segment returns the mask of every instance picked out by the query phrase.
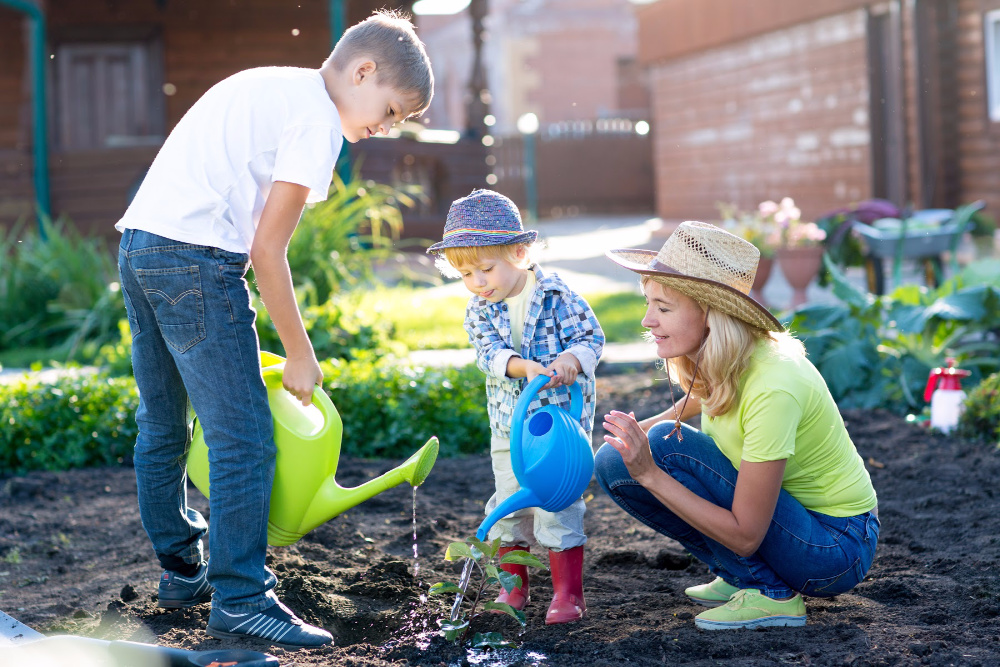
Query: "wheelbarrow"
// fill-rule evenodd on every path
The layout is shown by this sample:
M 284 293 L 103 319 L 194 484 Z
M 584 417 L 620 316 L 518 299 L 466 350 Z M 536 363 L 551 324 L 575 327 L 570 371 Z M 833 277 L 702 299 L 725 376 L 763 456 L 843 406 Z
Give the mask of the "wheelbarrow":
M 929 287 L 936 288 L 942 283 L 944 273 L 942 255 L 949 251 L 952 273 L 957 272 L 958 267 L 956 250 L 963 234 L 970 227 L 972 214 L 986 206 L 982 200 L 953 209 L 924 209 L 899 218 L 883 218 L 868 224 L 856 221 L 851 228 L 860 236 L 866 250 L 864 258 L 869 292 L 882 295 L 885 291 L 884 259 L 892 259 L 892 284 L 899 286 L 902 282 L 902 263 L 904 259 L 916 259 L 922 264 L 925 282 Z

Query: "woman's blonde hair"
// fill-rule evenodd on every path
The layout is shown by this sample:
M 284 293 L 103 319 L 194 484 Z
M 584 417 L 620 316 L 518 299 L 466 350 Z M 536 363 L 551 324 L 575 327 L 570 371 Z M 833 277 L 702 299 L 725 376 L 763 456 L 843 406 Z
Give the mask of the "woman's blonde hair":
M 677 381 L 684 391 L 701 400 L 703 413 L 715 418 L 726 413 L 738 402 L 740 381 L 759 342 L 763 340 L 769 341 L 775 350 L 784 353 L 805 355 L 804 348 L 800 341 L 787 332 L 770 332 L 753 326 L 739 319 L 711 308 L 706 304 L 694 299 L 707 315 L 707 333 L 697 356 L 697 377 L 695 377 L 695 360 L 685 356 L 666 360 L 668 375 Z M 644 286 L 649 281 L 657 281 L 653 276 L 643 276 L 640 283 Z
M 443 249 L 435 264 L 441 273 L 449 277 L 455 278 L 462 277 L 456 267 L 477 263 L 489 259 L 497 259 L 506 261 L 520 269 L 526 269 L 531 265 L 530 254 L 531 246 L 527 244 L 509 244 L 505 245 L 470 246 L 464 247 L 451 247 Z M 518 258 L 517 253 L 522 246 L 525 250 L 523 257 Z

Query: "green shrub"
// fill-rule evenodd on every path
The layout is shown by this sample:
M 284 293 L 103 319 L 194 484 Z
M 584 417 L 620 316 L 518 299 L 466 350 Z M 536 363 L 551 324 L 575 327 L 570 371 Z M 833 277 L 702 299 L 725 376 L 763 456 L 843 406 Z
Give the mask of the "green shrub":
M 484 376 L 474 365 L 458 368 L 412 368 L 401 365 L 396 359 L 366 355 L 354 361 L 331 360 L 322 363 L 325 379 L 324 386 L 344 420 L 343 450 L 346 455 L 367 458 L 396 458 L 408 456 L 434 434 L 440 438 L 440 456 L 488 452 L 490 436 L 489 422 L 486 410 Z
M 377 361 L 371 354 L 355 361 L 331 360 L 323 362 L 327 389 L 344 421 L 343 454 L 366 458 L 401 458 L 411 454 L 433 434 L 441 439 L 440 456 L 487 452 L 490 438 L 483 375 L 474 365 L 463 368 L 409 368 L 388 357 Z M 133 416 L 139 400 L 133 379 L 87 374 L 62 377 L 51 383 L 29 378 L 0 386 L 0 469 L 5 474 L 22 474 L 34 470 L 63 470 L 72 468 L 113 465 L 131 458 L 137 431 Z
M 394 340 L 395 329 L 391 321 L 373 309 L 361 307 L 362 291 L 334 296 L 320 306 L 308 306 L 302 309 L 302 319 L 318 359 L 354 359 L 362 350 L 380 355 L 405 353 L 406 347 Z M 284 348 L 263 303 L 256 299 L 254 306 L 258 313 L 257 328 L 261 349 L 284 356 Z
M 997 335 L 1000 331 L 1000 286 L 978 280 L 987 274 L 973 265 L 935 291 L 909 284 L 899 287 L 890 295 L 878 297 L 859 290 L 848 282 L 833 262 L 825 258 L 835 294 L 841 303 L 808 305 L 791 313 L 787 324 L 804 342 L 810 359 L 824 377 L 832 395 L 842 409 L 879 407 L 902 413 L 924 407 L 922 394 L 931 368 L 943 365 L 945 357 L 956 357 L 958 366 L 971 370 L 970 387 L 985 375 L 1000 370 Z
M 991 442 L 1000 447 L 1000 373 L 993 373 L 970 391 L 964 404 L 966 408 L 959 418 L 958 429 L 958 434 L 962 437 L 973 440 Z
M 63 470 L 73 468 L 112 465 L 131 458 L 137 431 L 133 416 L 138 403 L 138 394 L 132 378 L 114 378 L 103 375 L 84 374 L 76 376 L 64 376 L 51 383 L 28 379 L 0 386 L 0 469 L 6 474 L 21 474 L 34 470 Z
M 328 200 L 307 207 L 288 246 L 287 255 L 294 282 L 301 290 L 302 302 L 313 305 L 325 303 L 333 293 L 373 280 L 373 262 L 394 255 L 393 242 L 398 239 L 403 226 L 401 206 L 414 207 L 422 192 L 418 186 L 405 186 L 398 188 L 368 180 L 361 180 L 356 168 L 351 180 L 346 183 L 335 173 Z
M 21 223 L 5 234 L 0 228 L 0 350 L 27 347 L 49 348 L 51 357 L 60 360 L 90 360 L 100 345 L 117 337 L 117 322 L 126 316 L 119 288 L 114 254 L 102 239 L 84 236 L 67 220 L 42 219 L 46 239 L 41 238 L 36 227 Z

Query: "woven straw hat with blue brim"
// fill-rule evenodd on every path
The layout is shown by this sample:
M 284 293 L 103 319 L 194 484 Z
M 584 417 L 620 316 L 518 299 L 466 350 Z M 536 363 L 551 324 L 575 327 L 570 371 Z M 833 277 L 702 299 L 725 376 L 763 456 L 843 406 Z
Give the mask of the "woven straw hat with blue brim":
M 531 230 L 525 231 L 517 206 L 506 196 L 491 190 L 480 189 L 474 191 L 469 195 L 454 202 L 451 206 L 447 217 L 442 240 L 428 248 L 427 253 L 440 253 L 448 248 L 494 246 L 498 245 L 531 244 L 537 237 L 537 231 Z
M 606 252 L 608 258 L 631 271 L 651 277 L 660 283 L 686 295 L 698 302 L 736 318 L 758 329 L 779 332 L 784 330 L 783 326 L 768 310 L 749 295 L 757 269 L 760 255 L 759 250 L 749 242 L 711 224 L 700 222 L 688 221 L 680 224 L 663 245 L 659 252 L 640 249 L 613 249 Z

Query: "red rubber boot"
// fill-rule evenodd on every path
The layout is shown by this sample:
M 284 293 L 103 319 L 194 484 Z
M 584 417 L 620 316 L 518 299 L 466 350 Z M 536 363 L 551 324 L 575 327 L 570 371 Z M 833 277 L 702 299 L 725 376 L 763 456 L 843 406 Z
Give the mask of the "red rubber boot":
M 517 610 L 523 610 L 530 600 L 529 591 L 529 586 L 528 567 L 525 565 L 511 564 L 502 564 L 501 569 L 511 574 L 518 575 L 521 579 L 521 587 L 512 589 L 509 594 L 501 587 L 501 594 L 496 598 L 495 602 L 508 604 Z M 498 559 L 500 559 L 508 552 L 520 550 L 530 552 L 530 547 L 512 546 L 499 548 Z
M 562 551 L 549 551 L 550 568 L 554 594 L 553 599 L 547 611 L 545 623 L 549 625 L 573 622 L 583 619 L 586 610 L 582 582 L 582 575 L 584 547 L 581 546 Z

